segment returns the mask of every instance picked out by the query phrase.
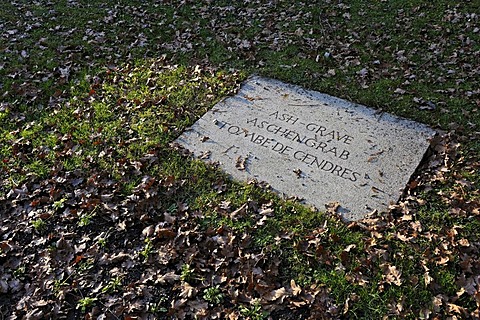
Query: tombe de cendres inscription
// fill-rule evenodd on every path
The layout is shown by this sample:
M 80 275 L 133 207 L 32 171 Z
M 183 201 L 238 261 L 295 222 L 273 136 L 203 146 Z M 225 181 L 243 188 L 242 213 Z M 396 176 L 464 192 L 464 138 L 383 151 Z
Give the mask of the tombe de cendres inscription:
M 435 132 L 427 126 L 317 92 L 265 78 L 251 77 L 242 86 L 237 95 L 225 99 L 216 105 L 175 141 L 193 152 L 195 156 L 208 161 L 218 162 L 222 168 L 234 178 L 245 181 L 252 178 L 266 182 L 277 192 L 303 199 L 307 203 L 322 209 L 326 203 L 340 202 L 339 212 L 346 221 L 358 220 L 374 210 L 383 211 L 398 200 L 410 177 L 420 162 Z

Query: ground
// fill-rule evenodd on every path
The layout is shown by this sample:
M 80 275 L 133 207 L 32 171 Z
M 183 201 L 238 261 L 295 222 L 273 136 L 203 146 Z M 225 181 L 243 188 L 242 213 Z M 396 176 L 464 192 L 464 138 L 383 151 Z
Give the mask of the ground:
M 45 1 L 6 0 L 0 3 L 0 254 L 0 319 L 173 319 L 177 318 L 218 319 L 426 318 L 479 318 L 480 137 L 479 94 L 480 42 L 479 4 L 474 1 L 348 1 L 237 1 Z M 235 93 L 241 82 L 253 73 L 300 85 L 430 125 L 440 133 L 400 200 L 389 212 L 375 213 L 360 222 L 345 223 L 336 215 L 335 206 L 309 208 L 294 199 L 280 199 L 263 181 L 233 182 L 213 165 L 194 160 L 189 153 L 171 142 L 220 99 Z

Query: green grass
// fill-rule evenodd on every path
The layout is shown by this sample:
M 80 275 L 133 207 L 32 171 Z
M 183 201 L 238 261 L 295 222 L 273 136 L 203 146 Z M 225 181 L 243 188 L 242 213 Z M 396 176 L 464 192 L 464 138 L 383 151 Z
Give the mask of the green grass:
M 210 6 L 195 2 L 175 3 L 132 1 L 41 1 L 1 2 L 0 25 L 5 32 L 0 39 L 0 50 L 5 52 L 0 63 L 0 205 L 10 216 L 18 204 L 29 229 L 36 231 L 30 237 L 47 236 L 48 241 L 32 251 L 55 247 L 57 229 L 69 236 L 80 231 L 92 239 L 106 239 L 101 230 L 116 230 L 100 250 L 112 253 L 125 243 L 119 221 L 125 222 L 131 241 L 121 249 L 141 255 L 140 268 L 150 268 L 168 240 L 141 236 L 145 226 L 165 224 L 165 212 L 197 236 L 200 231 L 204 240 L 230 231 L 238 239 L 245 237 L 245 253 L 265 256 L 258 264 L 277 260 L 275 278 L 276 283 L 287 287 L 292 279 L 304 288 L 319 284 L 343 317 L 357 319 L 392 317 L 418 319 L 424 310 L 435 310 L 431 302 L 440 295 L 446 296 L 438 314 L 447 314 L 447 303 L 455 303 L 472 313 L 477 307 L 473 295 L 456 296 L 462 275 L 469 274 L 465 256 L 478 258 L 479 217 L 471 213 L 480 202 L 478 89 L 480 82 L 475 72 L 480 44 L 477 19 L 470 15 L 480 10 L 476 1 L 452 4 L 449 0 L 428 4 L 423 1 L 351 1 L 347 4 L 325 2 L 277 1 L 269 6 L 245 2 L 218 1 Z M 348 225 L 326 214 L 280 198 L 261 186 L 234 182 L 214 167 L 181 155 L 170 143 L 220 99 L 233 92 L 241 81 L 253 73 L 280 79 L 429 124 L 441 130 L 456 129 L 453 138 L 460 143 L 458 154 L 445 174 L 417 196 L 423 204 L 411 204 L 412 220 L 403 221 L 397 212 L 378 230 Z M 68 276 L 85 288 L 71 288 L 69 304 L 84 312 L 107 301 L 105 294 L 116 295 L 124 283 L 134 287 L 140 275 L 103 275 L 103 288 L 93 293 L 87 282 L 93 279 L 90 270 L 81 263 L 83 276 L 73 273 Z M 186 261 L 180 253 L 176 261 L 155 267 L 175 271 L 183 280 L 204 279 L 206 267 L 199 261 Z M 198 296 L 215 306 L 224 304 L 230 294 L 216 285 L 192 280 L 198 287 Z M 165 313 L 179 293 L 179 284 L 168 289 L 174 293 L 155 307 Z M 401 272 L 402 286 L 390 282 L 385 276 L 388 265 Z M 261 319 L 266 315 L 258 305 L 242 308 L 240 312 Z M 434 102 L 435 110 L 422 110 L 414 98 Z M 28 193 L 13 200 L 11 191 L 27 187 Z M 245 205 L 245 214 L 232 218 L 229 213 Z M 70 265 L 55 260 L 57 275 Z M 257 208 L 273 209 L 263 221 Z M 151 297 L 165 295 L 157 286 Z M 364 67 L 369 71 L 364 78 L 358 74 Z M 403 308 L 396 313 L 392 311 L 399 303 Z M 394 93 L 397 88 L 405 90 L 404 94 Z

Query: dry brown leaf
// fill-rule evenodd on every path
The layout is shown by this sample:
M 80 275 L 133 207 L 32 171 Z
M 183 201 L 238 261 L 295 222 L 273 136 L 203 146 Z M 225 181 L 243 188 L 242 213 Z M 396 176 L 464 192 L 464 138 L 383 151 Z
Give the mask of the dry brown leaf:
M 230 213 L 230 218 L 233 219 L 237 219 L 246 215 L 248 203 L 244 203 L 241 207 Z
M 158 238 L 163 239 L 172 239 L 176 237 L 177 233 L 173 230 L 169 228 L 163 228 L 159 225 L 158 225 L 155 230 L 155 234 L 156 234 Z
M 301 287 L 296 285 L 295 281 L 292 279 L 290 282 L 291 292 L 292 290 L 292 295 L 295 297 L 301 293 L 302 292 L 302 288 Z
M 180 275 L 175 274 L 173 271 L 172 271 L 160 276 L 159 276 L 155 282 L 156 283 L 158 283 L 164 285 L 168 283 L 170 284 L 176 281 L 180 280 Z
M 237 169 L 242 171 L 246 169 L 246 162 L 247 158 L 243 158 L 242 156 L 238 156 L 235 163 L 235 166 Z
M 147 227 L 143 229 L 142 234 L 144 237 L 148 237 L 152 235 L 154 233 L 155 229 L 155 227 L 151 225 L 152 226 L 147 226 Z
M 183 282 L 181 287 L 181 291 L 179 295 L 180 297 L 188 299 L 194 297 L 197 293 L 197 289 L 193 287 L 188 283 L 187 282 Z
M 273 290 L 266 294 L 263 298 L 268 301 L 276 301 L 281 304 L 282 304 L 284 299 L 287 297 L 288 297 L 288 293 L 286 289 L 283 287 L 278 289 Z
M 401 271 L 396 268 L 396 266 L 388 265 L 390 264 L 383 264 L 382 268 L 384 272 L 384 278 L 387 283 L 397 285 L 395 286 L 400 286 L 402 283 L 401 275 Z
M 447 303 L 447 309 L 449 313 L 456 313 L 462 315 L 466 315 L 468 314 L 466 309 L 458 305 L 451 303 Z

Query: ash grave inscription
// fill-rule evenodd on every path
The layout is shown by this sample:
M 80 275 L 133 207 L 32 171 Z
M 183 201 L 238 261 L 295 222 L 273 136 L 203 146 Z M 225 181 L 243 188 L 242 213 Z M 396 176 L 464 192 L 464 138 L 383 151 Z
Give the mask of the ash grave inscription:
M 225 99 L 216 105 L 175 141 L 192 152 L 198 157 L 220 163 L 221 167 L 234 178 L 245 181 L 252 178 L 269 183 L 276 192 L 300 198 L 322 210 L 327 203 L 338 201 L 340 205 L 339 211 L 346 221 L 358 220 L 373 210 L 385 211 L 390 204 L 396 202 L 422 158 L 435 132 L 427 126 L 330 96 L 278 81 L 259 77 L 252 77 L 243 84 L 237 95 Z

